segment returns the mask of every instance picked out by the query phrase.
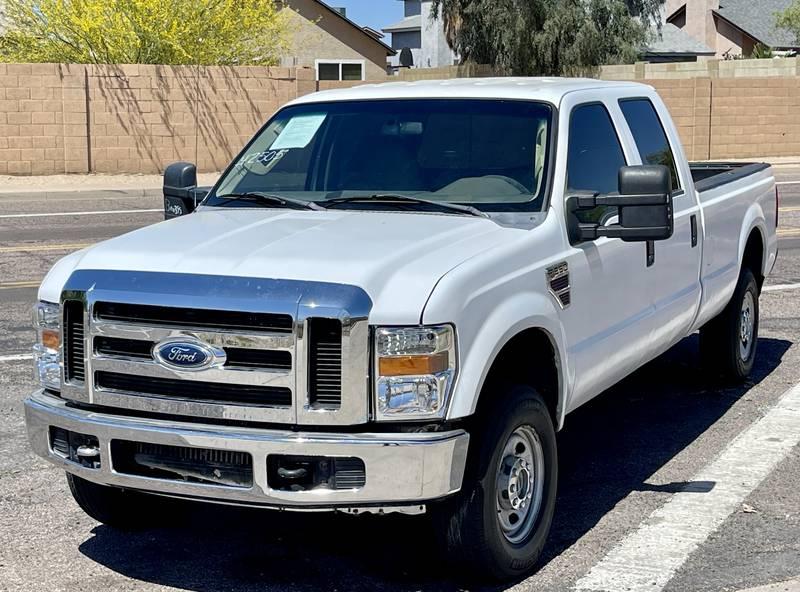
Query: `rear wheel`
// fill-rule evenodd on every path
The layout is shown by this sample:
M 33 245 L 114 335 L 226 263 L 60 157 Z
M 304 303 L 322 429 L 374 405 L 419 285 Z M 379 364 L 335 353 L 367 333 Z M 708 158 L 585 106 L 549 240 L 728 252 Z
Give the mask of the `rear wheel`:
M 554 511 L 557 479 L 557 457 L 554 425 L 545 402 L 531 387 L 513 386 L 496 393 L 500 401 L 471 437 L 469 461 L 461 493 L 432 510 L 438 521 L 438 533 L 451 558 L 462 563 L 465 568 L 486 579 L 507 580 L 525 575 L 534 568 L 548 535 Z
M 700 348 L 704 364 L 711 370 L 725 379 L 740 382 L 748 377 L 753 368 L 757 348 L 759 321 L 759 288 L 753 272 L 745 267 L 741 273 L 732 299 L 721 313 L 700 330 Z
M 94 483 L 67 472 L 67 481 L 73 497 L 82 510 L 92 518 L 109 526 L 124 530 L 133 530 L 145 528 L 149 526 L 163 526 L 161 519 L 170 516 L 173 520 L 177 513 L 167 511 L 168 507 L 174 511 L 176 503 L 169 499 Z

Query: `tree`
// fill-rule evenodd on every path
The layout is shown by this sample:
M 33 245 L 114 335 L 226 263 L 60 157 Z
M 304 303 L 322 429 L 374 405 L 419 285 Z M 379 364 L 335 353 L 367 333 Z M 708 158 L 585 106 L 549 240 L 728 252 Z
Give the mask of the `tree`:
M 504 74 L 523 75 L 574 75 L 591 73 L 602 64 L 634 62 L 651 35 L 649 24 L 658 22 L 659 10 L 663 0 L 433 0 L 433 14 L 442 18 L 447 42 L 465 61 L 492 65 Z
M 276 65 L 287 43 L 287 16 L 273 0 L 4 0 L 6 32 L 0 39 L 0 61 L 23 62 L 179 64 L 219 65 Z
M 800 43 L 800 0 L 794 0 L 793 2 L 785 11 L 777 13 L 776 17 L 776 27 L 788 30 L 789 31 L 794 34 L 796 42 Z

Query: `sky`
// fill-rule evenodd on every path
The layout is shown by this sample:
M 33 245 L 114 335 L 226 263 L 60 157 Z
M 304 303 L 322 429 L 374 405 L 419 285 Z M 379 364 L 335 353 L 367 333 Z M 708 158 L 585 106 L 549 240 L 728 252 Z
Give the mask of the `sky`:
M 392 24 L 402 19 L 403 13 L 403 2 L 399 0 L 322 0 L 332 7 L 345 7 L 347 11 L 347 16 L 361 26 L 368 26 L 379 31 L 384 27 Z

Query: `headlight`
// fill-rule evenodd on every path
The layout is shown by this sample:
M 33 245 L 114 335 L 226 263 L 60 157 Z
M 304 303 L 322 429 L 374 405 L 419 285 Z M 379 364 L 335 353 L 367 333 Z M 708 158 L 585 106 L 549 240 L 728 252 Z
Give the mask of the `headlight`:
M 59 349 L 61 340 L 60 319 L 60 312 L 59 305 L 47 302 L 39 302 L 33 308 L 33 321 L 37 335 L 37 339 L 33 348 L 35 376 L 43 387 L 55 390 L 60 390 L 60 380 L 61 374 L 59 362 Z
M 423 327 L 389 328 L 377 328 L 375 335 L 375 407 L 377 420 L 393 421 L 442 418 L 445 414 L 456 371 L 456 353 L 455 334 L 451 325 Z

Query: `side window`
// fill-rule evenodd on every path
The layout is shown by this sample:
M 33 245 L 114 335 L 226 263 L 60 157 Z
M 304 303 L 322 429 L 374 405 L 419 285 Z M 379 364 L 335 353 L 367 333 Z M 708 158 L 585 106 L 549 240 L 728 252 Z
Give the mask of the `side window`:
M 650 100 L 644 99 L 628 99 L 620 101 L 620 107 L 633 136 L 643 163 L 654 165 L 664 165 L 670 170 L 672 183 L 672 191 L 680 190 L 680 183 L 673 153 L 666 134 L 656 111 Z
M 618 177 L 619 169 L 627 164 L 617 133 L 607 109 L 601 104 L 586 104 L 573 109 L 570 120 L 567 171 L 568 192 L 585 191 L 603 193 L 614 193 L 618 191 Z M 616 213 L 616 208 L 599 207 L 577 215 L 581 222 L 599 222 Z

